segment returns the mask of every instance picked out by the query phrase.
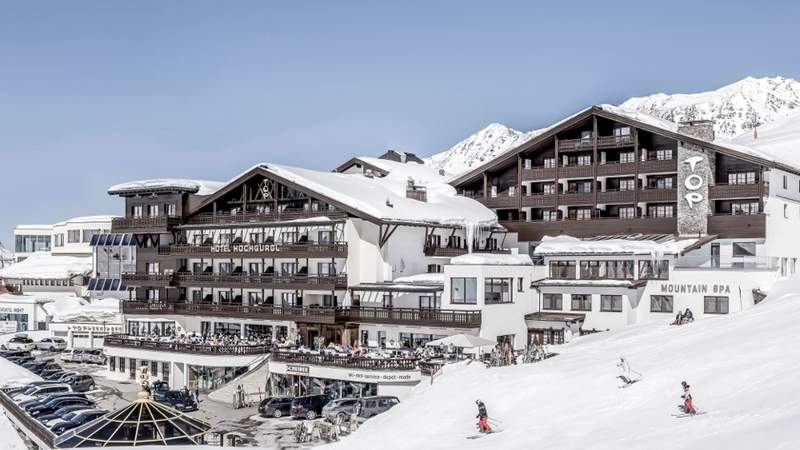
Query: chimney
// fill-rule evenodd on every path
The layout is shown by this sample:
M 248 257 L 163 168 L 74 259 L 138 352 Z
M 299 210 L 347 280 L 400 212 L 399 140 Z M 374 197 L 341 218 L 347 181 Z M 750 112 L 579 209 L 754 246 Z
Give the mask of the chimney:
M 714 120 L 692 120 L 690 121 L 683 121 L 678 123 L 678 132 L 684 134 L 710 142 L 713 142 L 715 138 L 714 125 Z

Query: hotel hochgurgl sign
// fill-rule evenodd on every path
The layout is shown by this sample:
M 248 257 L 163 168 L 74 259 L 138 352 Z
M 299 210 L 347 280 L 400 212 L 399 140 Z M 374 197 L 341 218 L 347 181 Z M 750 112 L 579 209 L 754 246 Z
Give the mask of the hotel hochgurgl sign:
M 279 247 L 275 244 L 248 244 L 245 243 L 241 244 L 216 244 L 211 247 L 211 253 L 225 253 L 230 252 L 247 253 L 270 252 L 277 252 Z
M 660 292 L 668 294 L 728 294 L 731 292 L 730 285 L 726 284 L 713 284 L 691 283 L 664 283 L 660 285 Z

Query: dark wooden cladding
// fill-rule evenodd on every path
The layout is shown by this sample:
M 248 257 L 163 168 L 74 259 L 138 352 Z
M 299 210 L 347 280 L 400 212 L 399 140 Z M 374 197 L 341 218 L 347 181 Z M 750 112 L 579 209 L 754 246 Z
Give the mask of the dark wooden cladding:
M 589 151 L 593 150 L 593 139 L 589 138 L 584 139 L 560 139 L 558 142 L 558 151 L 562 153 L 566 152 L 579 151 Z
M 634 233 L 657 234 L 677 234 L 677 218 L 606 218 L 587 220 L 566 220 L 547 222 L 533 222 L 505 221 L 499 222 L 511 232 L 518 232 L 520 241 L 540 241 L 543 236 L 554 236 L 563 234 L 575 237 L 588 237 L 606 234 L 629 234 Z
M 186 223 L 192 225 L 215 224 L 244 224 L 281 221 L 324 217 L 334 220 L 347 218 L 347 213 L 339 210 L 329 210 L 298 210 L 263 212 L 250 211 L 246 212 L 241 212 L 233 214 L 229 213 L 199 213 L 189 217 Z
M 590 192 L 581 192 L 577 193 L 563 193 L 558 195 L 558 200 L 560 204 L 565 205 L 592 205 L 594 202 L 594 194 Z
M 521 178 L 524 180 L 551 180 L 555 178 L 556 169 L 553 167 L 548 168 L 542 167 L 533 167 L 528 169 L 524 168 L 521 171 Z
M 481 324 L 481 311 L 440 310 L 405 308 L 371 308 L 361 307 L 350 309 L 350 320 L 354 322 L 416 325 L 464 328 L 478 328 Z
M 125 273 L 121 275 L 122 282 L 129 286 L 170 286 L 173 284 L 174 278 L 173 274 L 149 274 L 129 273 Z
M 129 217 L 112 219 L 112 232 L 127 233 L 142 233 L 165 232 L 180 224 L 181 219 L 177 217 L 170 217 L 166 216 L 137 218 Z
M 634 203 L 634 191 L 605 191 L 603 192 L 598 192 L 598 196 L 597 199 L 598 203 Z
M 554 207 L 556 203 L 556 194 L 540 194 L 538 195 L 530 195 L 522 196 L 521 201 L 521 206 L 526 207 Z
M 622 175 L 627 175 L 635 173 L 635 163 L 607 163 L 605 164 L 601 164 L 597 166 L 597 176 Z
M 249 251 L 237 250 L 239 245 L 250 245 L 248 244 L 232 244 L 225 246 L 211 245 L 176 244 L 158 247 L 158 254 L 162 256 L 178 256 L 217 257 L 221 258 L 234 256 L 239 257 L 315 257 L 346 257 L 348 252 L 347 242 L 325 244 L 321 243 L 291 244 L 263 244 L 260 251 Z
M 677 172 L 677 160 L 673 159 L 668 160 L 652 160 L 642 161 L 639 166 L 640 173 L 648 173 L 671 172 Z
M 296 364 L 338 367 L 350 369 L 408 371 L 417 371 L 417 359 L 390 358 L 384 359 L 377 359 L 371 358 L 318 354 L 303 353 L 281 350 L 271 353 L 271 360 L 278 362 L 292 363 Z
M 231 304 L 193 303 L 137 302 L 129 301 L 121 301 L 123 314 L 171 314 L 197 316 L 210 316 L 222 318 L 246 318 L 268 320 L 289 320 L 303 322 L 332 324 L 347 319 L 346 310 L 336 308 L 303 306 L 277 306 L 261 305 L 255 306 Z
M 711 199 L 754 198 L 760 198 L 762 194 L 761 193 L 759 184 L 719 184 L 709 187 L 709 195 Z
M 677 195 L 677 189 L 667 189 L 647 188 L 639 190 L 639 202 L 671 202 L 676 201 Z
M 245 288 L 249 287 L 258 288 L 264 287 L 286 289 L 347 289 L 347 276 L 343 274 L 327 276 L 323 275 L 274 275 L 240 274 L 200 273 L 176 273 L 175 278 L 178 285 L 184 287 L 228 287 Z
M 708 234 L 712 235 L 716 235 L 720 238 L 764 238 L 766 231 L 766 216 L 763 214 L 755 215 L 710 215 L 708 218 Z
M 516 196 L 509 196 L 507 192 L 498 193 L 496 197 L 489 197 L 482 199 L 482 203 L 490 208 L 516 208 L 519 200 Z
M 559 173 L 558 175 L 560 179 L 569 178 L 592 178 L 594 175 L 594 167 L 591 165 L 572 165 L 570 166 L 563 166 L 559 167 Z
M 103 346 L 115 347 L 132 348 L 157 351 L 184 353 L 193 353 L 207 355 L 222 355 L 226 356 L 249 355 L 258 355 L 270 353 L 270 345 L 222 345 L 200 344 L 192 344 L 176 342 L 166 342 L 156 341 L 123 335 L 109 335 L 104 337 Z

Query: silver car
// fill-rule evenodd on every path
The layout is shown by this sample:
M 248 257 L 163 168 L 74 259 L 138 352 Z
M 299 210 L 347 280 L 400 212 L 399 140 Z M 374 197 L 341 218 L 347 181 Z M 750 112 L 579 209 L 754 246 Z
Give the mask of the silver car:
M 106 363 L 106 358 L 104 354 L 102 349 L 92 349 L 86 350 L 82 353 L 81 361 L 87 363 L 97 364 L 101 364 L 101 365 Z
M 37 342 L 35 347 L 39 350 L 50 351 L 61 351 L 65 350 L 67 346 L 67 342 L 63 339 L 59 338 L 44 338 Z
M 334 424 L 349 421 L 351 415 L 355 413 L 356 407 L 359 402 L 358 398 L 344 398 L 340 399 L 336 399 L 331 401 L 322 408 L 322 416 L 330 422 Z

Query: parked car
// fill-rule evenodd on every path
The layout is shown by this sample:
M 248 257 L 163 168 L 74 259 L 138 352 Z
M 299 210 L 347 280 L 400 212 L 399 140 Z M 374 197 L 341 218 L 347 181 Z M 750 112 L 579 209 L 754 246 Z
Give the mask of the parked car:
M 293 398 L 289 397 L 272 397 L 263 400 L 259 405 L 258 411 L 262 416 L 279 418 L 290 414 L 292 405 Z
M 41 377 L 44 372 L 50 370 L 48 371 L 52 371 L 61 370 L 61 366 L 51 360 L 52 361 L 49 361 L 45 364 L 36 368 L 36 369 L 32 371 Z
M 152 397 L 154 401 L 164 404 L 183 412 L 195 411 L 199 408 L 197 404 L 190 394 L 182 390 L 158 390 L 152 392 Z
M 19 386 L 5 389 L 5 393 L 10 397 L 12 397 L 17 394 L 25 391 L 32 388 L 32 387 L 49 384 L 59 384 L 59 381 L 49 380 L 43 380 L 41 381 L 36 381 Z
M 86 405 L 75 404 L 67 406 L 64 406 L 49 414 L 36 416 L 38 420 L 47 426 L 49 426 L 51 421 L 63 418 L 63 416 L 71 412 L 90 409 L 94 409 L 93 404 Z
M 64 339 L 60 338 L 44 338 L 36 343 L 36 348 L 40 350 L 51 351 L 62 351 L 66 349 L 67 343 Z
M 322 416 L 332 423 L 340 422 L 349 420 L 351 414 L 354 414 L 358 400 L 357 398 L 343 398 L 332 400 L 322 408 Z
M 35 360 L 21 365 L 25 368 L 38 375 L 49 365 L 56 364 L 51 360 Z
M 79 374 L 75 374 L 65 378 L 64 382 L 70 385 L 74 392 L 85 392 L 90 390 L 95 387 L 95 383 L 93 379 L 90 375 Z
M 6 358 L 7 359 L 12 357 L 25 356 L 30 356 L 30 351 L 22 350 L 2 350 L 4 351 L 0 351 L 0 357 Z
M 77 374 L 77 372 L 69 370 L 64 369 L 53 372 L 49 375 L 42 377 L 48 380 L 61 380 L 67 377 L 72 375 Z
M 363 418 L 370 418 L 389 410 L 396 405 L 400 403 L 398 397 L 388 396 L 375 396 L 371 397 L 365 397 L 360 399 L 356 407 L 356 416 Z
M 68 372 L 56 363 L 51 363 L 53 364 L 45 369 L 38 375 L 44 379 L 48 379 L 48 377 L 52 376 L 60 372 Z
M 79 405 L 92 405 L 95 403 L 85 398 L 79 397 L 72 397 L 69 396 L 65 397 L 59 397 L 52 399 L 45 403 L 32 405 L 26 408 L 26 412 L 33 417 L 49 414 L 64 406 Z
M 35 386 L 30 389 L 15 395 L 12 399 L 18 403 L 25 401 L 39 398 L 47 394 L 66 392 L 73 392 L 68 384 L 47 384 L 45 385 Z
M 35 358 L 32 356 L 18 356 L 16 357 L 11 357 L 7 359 L 9 361 L 14 363 L 18 365 L 22 365 L 29 362 L 34 361 Z
M 56 435 L 60 435 L 66 431 L 80 426 L 106 414 L 107 411 L 99 409 L 91 409 L 87 410 L 74 411 L 63 416 L 61 420 L 57 421 L 50 426 L 50 430 Z
M 290 412 L 294 418 L 303 418 L 311 420 L 322 414 L 322 408 L 332 399 L 329 395 L 322 394 L 299 397 L 293 399 Z
M 91 349 L 87 350 L 84 350 L 81 356 L 81 362 L 88 363 L 97 364 L 101 364 L 101 365 L 106 363 L 106 358 L 104 354 L 102 349 Z
M 5 348 L 11 350 L 19 350 L 30 351 L 35 349 L 36 345 L 33 340 L 29 338 L 26 334 L 20 334 L 13 337 L 5 344 Z
M 87 398 L 85 394 L 80 393 L 68 392 L 55 392 L 57 393 L 48 394 L 44 396 L 24 401 L 18 403 L 18 406 L 23 409 L 27 408 L 32 405 L 37 404 L 43 404 L 55 398 L 68 397 L 76 397 Z
M 72 363 L 82 362 L 83 358 L 82 356 L 85 350 L 83 349 L 72 349 L 62 353 L 61 357 L 63 361 L 68 362 L 74 362 Z

